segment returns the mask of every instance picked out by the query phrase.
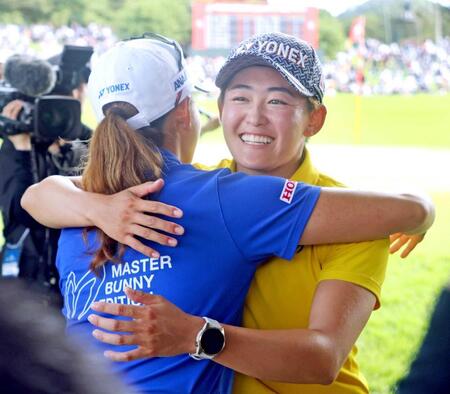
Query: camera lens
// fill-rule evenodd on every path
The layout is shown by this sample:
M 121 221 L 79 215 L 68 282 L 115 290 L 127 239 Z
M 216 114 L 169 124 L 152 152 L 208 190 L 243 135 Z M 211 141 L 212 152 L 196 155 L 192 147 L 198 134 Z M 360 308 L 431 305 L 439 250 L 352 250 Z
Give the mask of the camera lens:
M 71 126 L 73 122 L 72 115 L 69 109 L 62 103 L 55 103 L 48 111 L 42 114 L 42 121 L 45 125 L 47 131 L 52 135 L 60 133 L 67 129 Z
M 80 118 L 81 114 L 80 103 L 75 99 L 56 96 L 46 96 L 39 99 L 36 112 L 37 122 L 37 134 L 41 139 L 45 139 L 51 141 L 55 140 L 60 137 L 64 139 L 71 140 L 78 138 L 81 131 L 81 127 Z

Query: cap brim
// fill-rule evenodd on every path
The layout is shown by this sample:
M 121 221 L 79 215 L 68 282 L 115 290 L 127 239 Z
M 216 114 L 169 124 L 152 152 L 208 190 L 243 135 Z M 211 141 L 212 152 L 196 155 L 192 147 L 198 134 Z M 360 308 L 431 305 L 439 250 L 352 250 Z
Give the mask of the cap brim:
M 316 95 L 309 91 L 287 70 L 275 62 L 270 58 L 263 55 L 256 55 L 243 53 L 242 55 L 238 55 L 226 63 L 219 72 L 215 81 L 216 86 L 223 90 L 226 87 L 236 73 L 247 67 L 256 66 L 267 66 L 275 69 L 301 94 L 308 97 L 313 97 Z

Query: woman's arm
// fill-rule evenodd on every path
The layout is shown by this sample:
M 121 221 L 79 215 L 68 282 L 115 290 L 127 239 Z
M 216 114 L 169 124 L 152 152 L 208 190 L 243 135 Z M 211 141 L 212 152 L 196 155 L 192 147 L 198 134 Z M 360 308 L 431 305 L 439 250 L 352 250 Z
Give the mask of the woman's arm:
M 400 232 L 410 234 L 423 234 L 432 225 L 435 215 L 433 203 L 426 199 L 413 194 L 394 194 L 333 188 L 323 188 L 320 196 L 299 243 L 305 245 L 331 243 L 356 242 L 384 238 L 392 234 Z
M 56 175 L 46 178 L 38 183 L 32 185 L 26 190 L 21 199 L 21 206 L 36 220 L 47 227 L 54 228 L 95 226 L 89 214 L 90 210 L 100 202 L 101 197 L 93 193 L 84 192 L 81 188 L 81 177 L 66 177 Z
M 22 206 L 35 220 L 48 227 L 54 228 L 95 226 L 101 228 L 107 235 L 121 243 L 129 246 L 146 255 L 158 256 L 157 252 L 140 242 L 135 236 L 139 236 L 158 243 L 175 247 L 178 240 L 153 230 L 162 230 L 170 234 L 181 234 L 185 231 L 181 226 L 147 214 L 149 212 L 175 218 L 182 216 L 182 212 L 175 207 L 155 201 L 145 200 L 146 195 L 159 191 L 163 186 L 163 181 L 147 182 L 112 195 L 106 195 L 87 192 L 81 189 L 81 177 L 75 177 L 51 176 L 36 184 L 29 187 L 24 194 L 21 201 Z
M 335 378 L 352 347 L 365 325 L 375 304 L 375 296 L 366 289 L 347 282 L 335 280 L 326 280 L 318 284 L 311 311 L 308 329 L 270 330 L 259 330 L 225 325 L 226 347 L 214 360 L 219 363 L 242 373 L 259 379 L 298 383 L 330 384 Z M 100 328 L 120 333 L 113 334 L 98 330 L 94 330 L 94 336 L 103 342 L 119 345 L 127 344 L 138 345 L 137 349 L 122 353 L 109 351 L 105 355 L 115 361 L 128 361 L 141 358 L 182 354 L 195 352 L 195 336 L 205 322 L 199 317 L 188 315 L 162 297 L 127 289 L 127 297 L 142 304 L 138 306 L 101 303 L 94 304 L 94 310 L 112 314 L 132 317 L 133 321 L 127 321 L 104 318 L 97 315 L 90 315 L 89 321 Z M 119 332 L 131 333 L 123 335 Z
M 66 227 L 97 226 L 112 238 L 141 252 L 149 255 L 149 249 L 134 237 L 139 236 L 163 244 L 176 246 L 176 240 L 154 231 L 160 229 L 172 234 L 179 234 L 182 228 L 171 223 L 148 215 L 158 213 L 171 217 L 179 217 L 180 210 L 161 203 L 145 200 L 141 197 L 160 189 L 162 184 L 160 180 L 154 184 L 146 183 L 109 196 L 86 192 L 75 186 L 73 179 L 56 176 L 52 176 L 29 188 L 22 197 L 22 205 L 35 219 L 46 226 L 59 228 Z M 421 235 L 430 227 L 434 219 L 434 205 L 429 201 L 416 195 L 404 194 L 393 194 L 332 188 L 323 188 L 316 206 L 299 242 L 305 245 L 312 244 L 354 242 L 383 238 L 398 232 Z
M 320 282 L 316 291 L 310 315 L 308 329 L 274 330 L 266 330 L 244 329 L 237 327 L 226 327 L 227 343 L 227 349 L 217 357 L 216 362 L 234 369 L 244 374 L 263 380 L 273 380 L 293 383 L 314 384 L 331 384 L 335 379 L 350 351 L 366 324 L 375 304 L 375 296 L 367 290 L 352 283 L 335 280 L 329 280 Z

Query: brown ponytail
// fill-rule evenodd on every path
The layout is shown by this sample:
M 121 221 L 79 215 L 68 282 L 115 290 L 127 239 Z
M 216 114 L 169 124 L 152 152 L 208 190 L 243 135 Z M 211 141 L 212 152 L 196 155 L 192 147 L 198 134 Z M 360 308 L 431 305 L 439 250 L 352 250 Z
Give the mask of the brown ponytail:
M 94 132 L 90 145 L 88 159 L 82 175 L 82 185 L 84 190 L 91 192 L 106 194 L 113 194 L 149 180 L 154 180 L 160 177 L 163 162 L 161 156 L 152 143 L 130 127 L 124 119 L 130 116 L 123 116 L 123 109 L 113 109 L 109 111 Z M 91 270 L 95 271 L 108 261 L 118 262 L 124 251 L 124 246 L 120 245 L 115 241 L 99 229 L 100 247 L 95 253 L 90 266 Z

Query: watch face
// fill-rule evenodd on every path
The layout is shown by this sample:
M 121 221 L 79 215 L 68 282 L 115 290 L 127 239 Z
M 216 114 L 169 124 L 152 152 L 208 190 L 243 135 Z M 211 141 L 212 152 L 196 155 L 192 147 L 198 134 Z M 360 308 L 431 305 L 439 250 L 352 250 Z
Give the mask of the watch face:
M 224 343 L 224 336 L 220 330 L 215 328 L 208 328 L 203 334 L 201 338 L 201 346 L 204 352 L 209 355 L 214 355 L 218 353 L 222 350 Z

